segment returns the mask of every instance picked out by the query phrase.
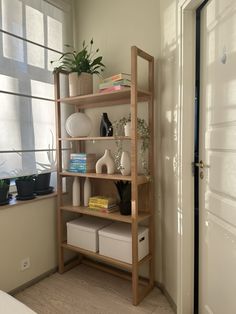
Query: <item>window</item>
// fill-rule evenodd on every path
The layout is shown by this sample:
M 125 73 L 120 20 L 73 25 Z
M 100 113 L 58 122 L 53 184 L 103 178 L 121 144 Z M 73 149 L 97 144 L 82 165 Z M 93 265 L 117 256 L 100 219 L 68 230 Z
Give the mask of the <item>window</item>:
M 58 58 L 60 52 L 64 50 L 64 44 L 72 44 L 72 6 L 70 0 L 65 1 L 55 0 L 0 0 L 0 101 L 0 174 L 0 178 L 10 178 L 55 170 L 56 163 L 55 154 L 55 124 L 54 91 L 52 69 L 50 61 Z

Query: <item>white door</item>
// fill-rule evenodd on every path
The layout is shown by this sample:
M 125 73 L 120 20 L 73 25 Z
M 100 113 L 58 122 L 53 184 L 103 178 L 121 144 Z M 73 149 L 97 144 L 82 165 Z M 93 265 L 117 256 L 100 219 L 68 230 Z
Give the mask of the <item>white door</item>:
M 199 169 L 205 177 L 200 180 L 200 203 L 199 214 L 200 218 L 199 275 L 199 313 L 229 314 L 236 314 L 236 0 L 210 0 L 202 10 L 201 19 L 201 63 L 200 132 L 200 158 L 208 168 Z

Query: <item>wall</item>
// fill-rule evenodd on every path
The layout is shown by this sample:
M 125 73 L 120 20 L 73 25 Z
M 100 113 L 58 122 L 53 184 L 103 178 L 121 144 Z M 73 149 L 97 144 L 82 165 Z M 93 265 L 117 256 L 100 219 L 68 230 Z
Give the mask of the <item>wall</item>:
M 178 193 L 177 189 L 178 183 L 177 154 L 177 143 L 178 131 L 177 127 L 178 93 L 178 55 L 177 46 L 178 42 L 177 31 L 177 11 L 178 1 L 174 0 L 160 0 L 161 34 L 161 56 L 160 60 L 161 76 L 161 88 L 160 92 L 161 102 L 161 148 L 162 160 L 161 164 L 162 170 L 162 178 L 161 182 L 162 188 L 163 214 L 163 280 L 166 289 L 176 303 L 177 301 L 177 220 L 178 222 L 177 213 Z
M 56 256 L 56 198 L 54 197 L 43 200 L 27 203 L 23 205 L 10 206 L 4 209 L 0 209 L 0 254 L 1 258 L 0 263 L 0 289 L 8 292 L 39 276 L 44 273 L 56 267 L 57 263 Z M 20 271 L 20 261 L 29 256 L 31 264 L 30 268 L 24 271 Z
M 155 167 L 156 171 L 155 176 L 156 182 L 155 201 L 156 223 L 156 281 L 162 282 L 162 257 L 161 238 L 162 234 L 161 225 L 162 216 L 160 176 L 160 152 L 159 145 L 160 125 L 159 121 L 160 115 L 160 105 L 158 97 L 159 66 L 160 46 L 160 30 L 159 7 L 159 1 L 155 0 L 143 1 L 145 0 L 133 0 L 127 1 L 123 0 L 117 1 L 112 0 L 108 1 L 104 0 L 95 1 L 91 0 L 81 1 L 76 1 L 77 6 L 75 15 L 77 22 L 75 26 L 76 43 L 79 48 L 85 38 L 87 43 L 93 37 L 96 49 L 99 46 L 101 55 L 103 55 L 104 61 L 106 68 L 104 75 L 106 77 L 115 73 L 126 72 L 130 73 L 130 46 L 135 45 L 144 50 L 155 57 L 155 88 L 156 92 L 155 101 L 155 120 L 156 124 L 155 133 Z M 103 108 L 108 114 L 111 121 L 123 116 L 127 112 L 127 108 L 121 106 L 118 108 Z M 91 114 L 88 109 L 87 114 L 91 116 L 94 126 L 93 135 L 98 135 L 100 115 L 103 109 L 101 108 Z M 139 78 L 142 84 L 144 75 L 146 74 L 143 64 L 140 64 L 142 74 Z M 94 91 L 97 90 L 98 79 L 94 78 Z M 96 146 L 96 149 L 101 149 L 101 144 L 99 143 L 100 147 Z M 169 247 L 172 248 L 172 243 L 169 243 Z M 174 263 L 170 268 L 175 268 Z M 172 229 L 172 225 L 168 226 Z

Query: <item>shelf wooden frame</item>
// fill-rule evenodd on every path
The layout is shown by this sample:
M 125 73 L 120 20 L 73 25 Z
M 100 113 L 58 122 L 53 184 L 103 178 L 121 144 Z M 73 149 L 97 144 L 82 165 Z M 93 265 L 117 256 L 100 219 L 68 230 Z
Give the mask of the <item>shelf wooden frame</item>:
M 118 141 L 131 140 L 131 137 L 129 136 L 111 136 L 97 137 L 93 136 L 95 137 L 73 137 L 63 138 L 59 138 L 59 141 L 96 141 Z
M 64 241 L 61 245 L 62 247 L 79 253 L 87 257 L 94 258 L 94 256 L 97 260 L 102 261 L 121 268 L 125 270 L 132 271 L 132 264 L 127 263 L 113 258 L 102 255 L 97 252 L 94 252 L 77 247 L 70 245 L 65 242 Z M 141 265 L 150 260 L 151 260 L 151 255 L 149 254 L 137 263 L 139 263 L 139 265 Z
M 57 199 L 57 223 L 58 245 L 59 273 L 62 273 L 68 269 L 65 265 L 64 250 L 70 250 L 78 253 L 83 256 L 97 260 L 131 272 L 133 299 L 133 304 L 137 305 L 154 286 L 154 209 L 154 164 L 153 164 L 154 152 L 154 58 L 145 52 L 135 46 L 131 47 L 131 87 L 120 90 L 107 93 L 98 93 L 87 95 L 72 97 L 60 98 L 60 75 L 66 73 L 54 72 L 55 95 L 57 148 L 57 170 L 58 174 L 57 179 L 58 192 Z M 76 247 L 67 244 L 64 240 L 64 216 L 65 212 L 71 212 L 86 215 L 101 217 L 115 221 L 125 222 L 131 224 L 132 236 L 132 264 L 128 264 L 111 258 Z M 106 214 L 90 210 L 86 207 L 80 206 L 76 207 L 63 203 L 62 190 L 62 181 L 63 177 L 87 177 L 98 180 L 120 180 L 132 182 L 132 201 L 131 216 L 125 216 L 121 215 L 117 212 Z M 84 148 L 86 141 L 116 141 L 114 140 L 130 141 L 131 149 L 131 176 L 123 176 L 119 174 L 107 175 L 109 174 L 83 173 L 75 173 L 62 170 L 62 145 L 63 141 L 67 141 L 75 143 L 81 152 Z M 80 137 L 74 138 L 61 136 L 61 107 L 62 103 L 75 106 L 75 111 L 110 106 L 124 105 L 130 104 L 131 120 L 131 137 L 122 136 L 104 137 Z M 150 176 L 138 175 L 138 142 L 140 139 L 137 133 L 137 110 L 138 103 L 148 102 L 148 121 L 150 132 L 149 150 L 148 155 Z M 148 225 L 149 231 L 149 254 L 139 262 L 138 260 L 138 227 L 139 223 L 144 221 Z M 148 62 L 148 90 L 139 90 L 137 87 L 138 59 L 141 58 Z M 146 287 L 140 287 L 139 267 L 144 264 L 148 264 L 149 268 L 149 276 Z M 147 192 L 141 197 L 145 198 L 145 203 L 140 200 L 139 189 L 144 187 Z
M 131 96 L 132 90 L 131 92 L 131 88 L 125 88 L 122 90 L 118 91 L 114 91 L 106 93 L 96 93 L 87 95 L 70 97 L 60 99 L 56 100 L 58 103 L 64 103 L 72 105 L 77 105 L 75 106 L 79 109 L 84 109 L 102 107 L 120 105 L 124 105 L 130 103 Z M 138 90 L 137 93 L 137 97 L 139 102 L 145 102 L 149 101 L 152 96 L 151 97 L 151 92 L 147 91 Z
M 86 215 L 98 217 L 111 220 L 123 222 L 132 224 L 132 218 L 129 214 L 128 216 L 119 214 L 119 211 L 110 213 L 104 213 L 94 210 L 90 209 L 87 207 L 80 206 L 76 207 L 71 205 L 64 205 L 59 208 L 62 210 L 77 213 Z M 138 217 L 138 222 L 141 222 L 146 220 L 150 218 L 151 217 L 149 213 L 140 211 Z
M 59 173 L 59 175 L 63 177 L 76 177 L 74 176 L 83 177 L 87 177 L 95 179 L 103 179 L 117 181 L 117 180 L 128 181 L 132 181 L 132 176 L 124 176 L 120 174 L 111 174 L 113 175 L 102 173 L 103 174 L 91 173 L 78 173 L 66 171 L 64 171 Z M 150 177 L 149 177 L 142 175 L 138 175 L 137 178 L 137 184 L 139 185 L 147 183 L 150 181 Z

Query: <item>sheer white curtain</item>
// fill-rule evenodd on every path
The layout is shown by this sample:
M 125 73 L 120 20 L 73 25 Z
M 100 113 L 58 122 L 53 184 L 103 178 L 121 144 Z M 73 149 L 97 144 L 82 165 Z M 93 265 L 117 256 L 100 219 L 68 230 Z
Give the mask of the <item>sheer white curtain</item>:
M 0 0 L 0 117 L 0 178 L 8 178 L 55 170 L 56 163 L 55 154 L 55 125 L 54 92 L 52 69 L 50 61 L 58 58 L 60 52 L 64 50 L 64 44 L 72 44 L 72 9 L 70 0 L 65 1 L 55 0 L 50 1 L 42 0 Z

